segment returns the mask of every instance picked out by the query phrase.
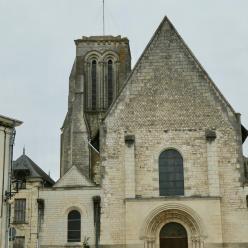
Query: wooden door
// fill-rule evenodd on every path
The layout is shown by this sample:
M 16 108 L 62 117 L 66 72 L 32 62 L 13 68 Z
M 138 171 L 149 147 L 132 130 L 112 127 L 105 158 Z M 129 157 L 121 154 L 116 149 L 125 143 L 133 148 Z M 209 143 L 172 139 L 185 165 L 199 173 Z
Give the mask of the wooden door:
M 160 248 L 188 248 L 188 246 L 187 233 L 185 229 L 181 224 L 173 222 L 167 224 L 161 229 L 160 234 Z

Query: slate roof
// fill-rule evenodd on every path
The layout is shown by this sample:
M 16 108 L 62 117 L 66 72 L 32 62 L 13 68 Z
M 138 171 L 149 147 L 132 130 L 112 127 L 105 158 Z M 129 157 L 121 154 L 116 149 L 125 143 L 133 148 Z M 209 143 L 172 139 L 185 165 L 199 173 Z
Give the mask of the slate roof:
M 45 186 L 51 186 L 55 184 L 54 180 L 48 175 L 24 153 L 17 159 L 17 160 L 13 162 L 13 172 L 20 170 L 24 170 L 29 171 L 29 174 L 27 178 L 41 178 L 46 182 Z

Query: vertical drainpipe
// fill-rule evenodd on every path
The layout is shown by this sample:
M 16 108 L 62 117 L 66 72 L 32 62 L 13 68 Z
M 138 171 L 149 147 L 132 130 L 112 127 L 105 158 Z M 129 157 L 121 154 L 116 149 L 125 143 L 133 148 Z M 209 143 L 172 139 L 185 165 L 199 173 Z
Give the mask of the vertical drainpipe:
M 95 234 L 95 247 L 98 248 L 99 248 L 100 231 L 100 208 L 101 200 L 100 196 L 95 196 L 93 197 L 94 211 L 94 218 Z

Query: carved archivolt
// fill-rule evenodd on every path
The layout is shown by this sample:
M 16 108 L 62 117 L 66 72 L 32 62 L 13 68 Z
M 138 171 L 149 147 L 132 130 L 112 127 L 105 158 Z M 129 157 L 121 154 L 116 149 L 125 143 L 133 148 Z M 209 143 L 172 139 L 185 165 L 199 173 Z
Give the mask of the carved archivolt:
M 170 222 L 177 222 L 183 225 L 187 231 L 188 237 L 190 241 L 190 247 L 203 247 L 203 241 L 206 236 L 205 229 L 202 222 L 200 218 L 195 211 L 188 207 L 182 204 L 170 203 L 172 204 L 165 204 L 153 210 L 148 216 L 143 224 L 140 235 L 140 238 L 144 240 L 146 244 L 150 243 L 149 247 L 154 247 L 151 242 L 155 243 L 161 229 L 164 225 Z M 198 242 L 200 246 L 194 245 Z

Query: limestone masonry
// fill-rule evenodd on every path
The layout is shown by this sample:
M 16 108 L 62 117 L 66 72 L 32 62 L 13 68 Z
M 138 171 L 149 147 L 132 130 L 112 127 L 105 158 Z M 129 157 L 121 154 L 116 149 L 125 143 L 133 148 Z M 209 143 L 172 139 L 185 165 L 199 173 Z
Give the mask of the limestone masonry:
M 61 151 L 60 178 L 55 184 L 25 153 L 17 160 L 13 169 L 15 177 L 20 179 L 19 191 L 14 198 L 11 225 L 17 230 L 17 238 L 11 242 L 14 248 L 29 247 L 27 248 L 77 247 L 182 248 L 248 248 L 248 163 L 242 152 L 242 146 L 248 134 L 248 130 L 241 124 L 240 114 L 236 113 L 218 89 L 177 32 L 169 20 L 165 17 L 148 44 L 134 68 L 131 71 L 131 56 L 128 39 L 120 36 L 99 36 L 83 37 L 75 41 L 76 47 L 76 56 L 72 69 L 69 82 L 68 108 L 61 134 Z

